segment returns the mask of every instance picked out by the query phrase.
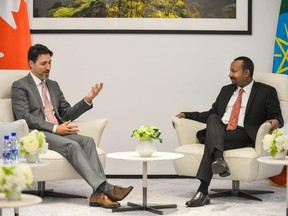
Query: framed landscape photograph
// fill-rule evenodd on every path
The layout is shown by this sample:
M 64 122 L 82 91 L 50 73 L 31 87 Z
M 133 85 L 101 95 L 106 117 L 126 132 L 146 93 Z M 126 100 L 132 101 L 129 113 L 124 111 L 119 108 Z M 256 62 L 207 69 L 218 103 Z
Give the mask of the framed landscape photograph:
M 252 34 L 252 0 L 32 0 L 27 1 L 31 32 L 34 33 L 160 33 L 183 34 Z

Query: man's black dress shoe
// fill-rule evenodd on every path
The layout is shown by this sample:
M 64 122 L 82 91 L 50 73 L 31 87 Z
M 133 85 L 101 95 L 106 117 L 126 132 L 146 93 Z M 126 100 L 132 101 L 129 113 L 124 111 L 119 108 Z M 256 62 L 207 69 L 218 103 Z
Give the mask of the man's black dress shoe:
M 202 192 L 198 191 L 191 199 L 192 200 L 187 201 L 186 204 L 187 207 L 198 207 L 210 204 L 210 198 L 208 194 L 206 195 L 205 196 Z
M 212 168 L 212 173 L 215 174 L 219 174 L 219 176 L 224 177 L 229 176 L 230 174 L 229 166 L 228 165 L 224 160 L 223 158 L 218 158 L 217 160 L 213 162 L 211 166 Z

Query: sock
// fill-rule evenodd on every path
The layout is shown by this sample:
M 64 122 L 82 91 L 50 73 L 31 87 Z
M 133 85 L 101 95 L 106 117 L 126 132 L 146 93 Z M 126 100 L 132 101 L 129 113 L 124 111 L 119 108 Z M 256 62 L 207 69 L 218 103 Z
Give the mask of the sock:
M 109 194 L 111 192 L 113 185 L 112 185 L 106 181 L 104 182 L 98 187 L 96 191 L 98 190 L 98 189 L 106 194 Z
M 223 160 L 223 151 L 220 150 L 215 148 L 213 152 L 213 154 L 215 158 L 216 161 L 218 158 L 222 158 Z
M 201 183 L 198 189 L 198 191 L 204 193 L 202 194 L 207 195 L 208 194 L 208 190 L 209 184 L 206 182 L 202 180 L 201 179 Z

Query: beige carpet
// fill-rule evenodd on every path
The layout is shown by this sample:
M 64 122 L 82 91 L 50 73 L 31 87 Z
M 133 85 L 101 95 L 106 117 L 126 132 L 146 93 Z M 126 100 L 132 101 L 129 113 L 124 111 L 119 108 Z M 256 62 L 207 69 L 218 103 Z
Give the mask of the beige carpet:
M 148 179 L 148 203 L 163 204 L 176 204 L 179 206 L 175 209 L 164 209 L 164 215 L 215 216 L 278 216 L 286 214 L 286 189 L 273 186 L 266 180 L 254 182 L 241 182 L 241 188 L 249 189 L 272 190 L 276 193 L 258 195 L 259 198 L 263 199 L 263 202 L 248 200 L 236 197 L 222 198 L 217 198 L 211 199 L 211 204 L 203 207 L 195 208 L 187 208 L 184 203 L 190 199 L 192 195 L 198 187 L 198 180 L 194 179 L 176 179 Z M 132 215 L 137 215 L 142 216 L 147 215 L 157 215 L 152 213 L 144 211 L 126 212 L 121 212 L 112 213 L 111 210 L 88 206 L 89 199 L 72 199 L 48 198 L 43 199 L 42 203 L 37 205 L 20 208 L 20 216 L 27 216 L 98 216 L 113 215 L 117 216 Z M 53 188 L 57 191 L 89 196 L 91 192 L 90 187 L 82 180 L 66 180 L 64 181 L 47 182 L 46 188 Z M 121 201 L 121 206 L 126 206 L 128 202 L 142 203 L 142 179 L 109 179 L 111 183 L 124 186 L 130 185 L 135 186 L 133 190 L 125 200 Z M 211 188 L 227 188 L 231 187 L 231 181 L 223 180 L 213 180 L 211 184 Z M 3 216 L 13 216 L 13 209 L 3 209 Z

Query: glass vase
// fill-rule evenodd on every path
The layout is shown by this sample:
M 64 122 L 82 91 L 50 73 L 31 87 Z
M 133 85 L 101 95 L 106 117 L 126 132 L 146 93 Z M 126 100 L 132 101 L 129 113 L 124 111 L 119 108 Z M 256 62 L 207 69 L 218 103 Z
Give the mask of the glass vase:
M 39 153 L 37 152 L 36 154 L 30 155 L 26 155 L 26 161 L 29 163 L 39 163 Z
M 21 200 L 21 191 L 15 190 L 11 190 L 9 194 L 7 194 L 9 193 L 5 194 L 7 200 L 10 201 L 17 201 Z
M 155 144 L 154 144 L 153 140 L 148 140 L 150 141 L 139 141 L 136 145 L 135 151 L 139 153 L 138 154 L 142 157 L 150 157 L 154 154 L 153 153 L 157 151 L 156 148 Z
M 287 152 L 288 151 L 285 151 L 281 152 L 277 152 L 273 158 L 277 160 L 284 160 L 286 158 Z

